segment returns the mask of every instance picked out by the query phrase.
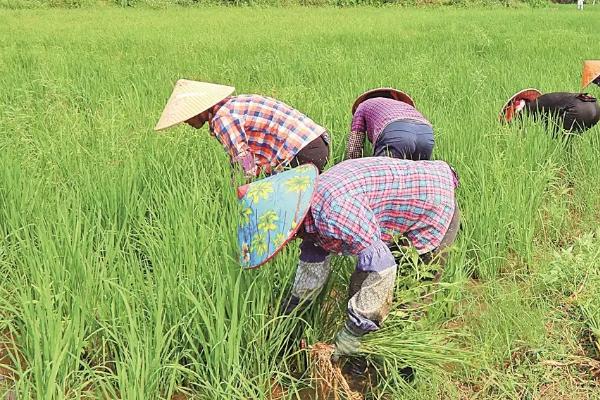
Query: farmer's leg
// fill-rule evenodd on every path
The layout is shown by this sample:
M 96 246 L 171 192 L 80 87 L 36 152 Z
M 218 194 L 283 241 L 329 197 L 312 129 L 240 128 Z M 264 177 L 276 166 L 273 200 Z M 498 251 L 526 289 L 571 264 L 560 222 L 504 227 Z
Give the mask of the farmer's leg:
M 439 265 L 439 269 L 432 281 L 437 282 L 440 280 L 447 261 L 448 253 L 450 247 L 455 241 L 460 228 L 460 209 L 456 204 L 453 216 L 451 220 L 448 228 L 439 246 L 431 252 L 423 254 L 420 259 L 427 264 L 434 262 Z
M 400 121 L 395 121 L 387 125 L 377 139 L 374 145 L 373 155 L 377 157 L 382 156 L 387 156 L 402 159 L 410 159 L 415 151 L 416 149 L 416 133 L 412 131 L 410 124 L 401 123 Z
M 388 313 L 391 305 L 396 273 L 396 264 L 392 253 L 384 242 L 379 240 L 359 253 L 356 269 L 352 275 L 349 290 L 348 313 L 346 328 L 354 334 L 360 336 L 378 329 Z
M 378 329 L 390 310 L 395 283 L 396 271 L 396 266 L 394 258 L 386 244 L 379 240 L 359 253 L 356 269 L 352 275 L 349 288 L 348 315 L 344 328 L 336 335 L 336 356 L 343 355 L 352 357 L 345 367 L 346 371 L 355 375 L 361 375 L 366 372 L 367 364 L 364 358 L 357 355 L 362 336 Z
M 282 303 L 282 314 L 289 314 L 293 311 L 300 305 L 304 307 L 316 298 L 320 293 L 328 280 L 330 272 L 330 260 L 327 252 L 317 245 L 310 239 L 304 239 L 300 246 L 301 252 L 291 292 L 287 299 Z
M 299 165 L 311 163 L 315 165 L 318 168 L 319 172 L 323 172 L 324 168 L 327 163 L 329 156 L 329 146 L 326 138 L 326 134 L 323 134 L 309 143 L 299 151 L 290 163 L 291 168 Z
M 416 146 L 415 151 L 412 156 L 412 160 L 418 161 L 419 160 L 430 160 L 434 146 L 434 135 L 432 127 L 428 125 L 424 124 L 415 124 L 417 133 L 416 134 Z

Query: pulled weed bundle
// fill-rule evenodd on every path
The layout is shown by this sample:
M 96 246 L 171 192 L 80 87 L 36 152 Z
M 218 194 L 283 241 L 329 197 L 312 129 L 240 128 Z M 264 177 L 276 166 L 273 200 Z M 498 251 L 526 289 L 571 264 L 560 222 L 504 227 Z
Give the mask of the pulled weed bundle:
M 402 327 L 397 324 L 391 324 L 381 330 L 365 336 L 361 345 L 361 352 L 374 361 L 374 365 L 381 365 L 384 371 L 391 368 L 397 371 L 408 366 L 419 372 L 424 372 L 430 374 L 445 374 L 450 366 L 466 365 L 470 362 L 471 354 L 458 346 L 453 339 L 459 338 L 456 332 L 445 330 L 422 330 L 409 327 Z
M 334 346 L 324 343 L 316 343 L 311 349 L 311 353 L 312 365 L 311 369 L 312 377 L 316 384 L 317 395 L 319 399 L 329 399 L 331 395 L 335 400 L 339 399 L 339 392 L 343 393 L 346 399 L 351 400 L 362 400 L 363 396 L 359 393 L 351 389 L 338 364 L 332 362 L 331 358 L 334 351 Z

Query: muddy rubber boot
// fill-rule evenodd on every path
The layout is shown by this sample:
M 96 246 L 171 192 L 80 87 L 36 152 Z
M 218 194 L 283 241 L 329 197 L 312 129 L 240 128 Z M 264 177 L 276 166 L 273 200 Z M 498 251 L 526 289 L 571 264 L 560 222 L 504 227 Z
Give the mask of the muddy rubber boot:
M 415 371 L 412 367 L 408 366 L 401 368 L 398 371 L 401 377 L 408 383 L 413 383 L 415 378 Z
M 365 376 L 367 372 L 368 368 L 368 363 L 364 357 L 349 357 L 345 360 L 342 371 L 347 375 L 355 376 L 356 377 Z
M 293 311 L 297 309 L 300 304 L 300 300 L 297 296 L 289 295 L 281 302 L 279 312 L 280 315 L 290 315 Z M 301 311 L 303 310 L 298 310 Z
M 350 357 L 346 359 L 342 368 L 342 372 L 348 384 L 352 390 L 361 393 L 365 395 L 371 385 L 372 387 L 372 378 L 368 363 L 364 357 Z

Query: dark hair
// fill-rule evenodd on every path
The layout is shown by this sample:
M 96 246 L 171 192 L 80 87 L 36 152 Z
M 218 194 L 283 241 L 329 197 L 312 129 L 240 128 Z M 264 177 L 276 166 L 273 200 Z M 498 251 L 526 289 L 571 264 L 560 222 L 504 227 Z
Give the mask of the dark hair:
M 384 98 L 397 100 L 396 99 L 391 91 L 387 90 L 380 90 L 382 91 L 378 91 L 371 93 L 365 97 L 363 101 L 366 100 L 376 98 Z

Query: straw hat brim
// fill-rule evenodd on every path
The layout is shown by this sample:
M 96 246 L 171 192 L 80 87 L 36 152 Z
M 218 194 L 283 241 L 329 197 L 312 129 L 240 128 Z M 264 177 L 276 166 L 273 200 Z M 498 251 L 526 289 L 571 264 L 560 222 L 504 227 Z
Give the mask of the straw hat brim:
M 403 102 L 413 107 L 415 106 L 412 98 L 407 94 L 397 89 L 393 88 L 376 88 L 368 91 L 362 94 L 357 98 L 353 104 L 352 109 L 352 114 L 354 114 L 359 105 L 364 101 L 368 99 L 379 97 L 389 98 Z
M 177 82 L 157 124 L 154 129 L 160 131 L 172 127 L 189 119 L 207 110 L 215 105 L 229 96 L 235 91 L 234 87 L 227 86 L 210 83 L 181 79 Z
M 585 60 L 582 73 L 582 80 L 581 84 L 582 88 L 585 88 L 591 84 L 596 78 L 600 77 L 600 60 Z
M 507 102 L 503 106 L 499 115 L 499 120 L 503 122 L 508 122 L 512 119 L 512 115 L 507 115 L 507 113 L 511 108 L 516 101 L 521 99 L 529 101 L 532 101 L 542 95 L 540 91 L 534 88 L 528 88 L 520 91 L 511 96 Z

